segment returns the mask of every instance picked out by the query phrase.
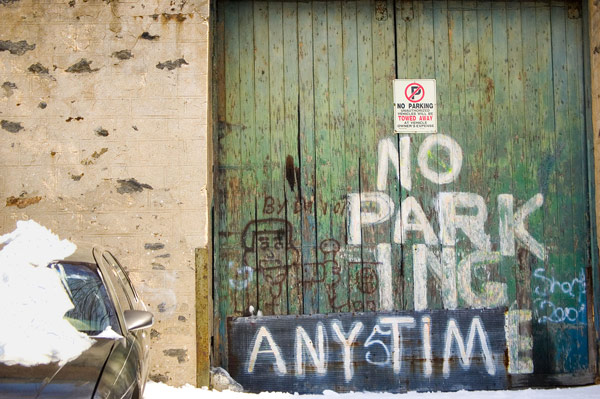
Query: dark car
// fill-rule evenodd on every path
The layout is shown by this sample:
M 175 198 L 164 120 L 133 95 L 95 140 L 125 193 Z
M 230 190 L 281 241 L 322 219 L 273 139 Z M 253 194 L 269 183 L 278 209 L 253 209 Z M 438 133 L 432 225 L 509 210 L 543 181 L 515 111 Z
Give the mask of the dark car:
M 30 367 L 15 365 L 8 366 L 0 363 L 0 398 L 103 398 L 128 398 L 138 399 L 142 397 L 148 371 L 149 337 L 145 329 L 153 325 L 153 315 L 146 308 L 134 289 L 126 273 L 112 254 L 103 248 L 80 248 L 72 255 L 65 259 L 52 262 L 47 266 L 57 272 L 75 307 L 63 316 L 78 330 L 90 336 L 94 342 L 91 347 L 76 358 L 61 366 L 57 362 Z

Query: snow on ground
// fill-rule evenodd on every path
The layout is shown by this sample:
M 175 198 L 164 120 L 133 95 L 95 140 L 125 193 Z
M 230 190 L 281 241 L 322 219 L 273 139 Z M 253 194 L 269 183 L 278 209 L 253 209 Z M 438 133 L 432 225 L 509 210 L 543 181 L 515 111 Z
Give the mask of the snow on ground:
M 403 394 L 377 393 L 352 393 L 340 394 L 330 391 L 326 391 L 321 395 L 303 395 L 274 392 L 266 392 L 258 394 L 240 393 L 228 391 L 220 392 L 207 390 L 206 388 L 195 388 L 189 385 L 179 388 L 172 387 L 162 383 L 148 382 L 144 394 L 144 399 L 189 399 L 193 398 L 212 399 L 275 399 L 297 398 L 308 399 L 386 399 L 390 398 L 399 399 L 478 399 L 484 397 L 488 399 L 600 399 L 600 385 L 586 387 L 555 389 L 532 389 L 513 391 L 463 391 L 447 393 L 440 392 L 430 393 L 421 393 L 411 392 Z
M 61 365 L 78 356 L 92 345 L 93 341 L 84 334 L 77 331 L 63 316 L 73 305 L 57 273 L 46 266 L 52 261 L 65 258 L 75 252 L 76 245 L 66 240 L 61 240 L 49 230 L 33 221 L 18 221 L 16 230 L 0 237 L 0 318 L 4 326 L 0 330 L 0 362 L 9 365 L 21 364 L 27 366 L 57 362 Z

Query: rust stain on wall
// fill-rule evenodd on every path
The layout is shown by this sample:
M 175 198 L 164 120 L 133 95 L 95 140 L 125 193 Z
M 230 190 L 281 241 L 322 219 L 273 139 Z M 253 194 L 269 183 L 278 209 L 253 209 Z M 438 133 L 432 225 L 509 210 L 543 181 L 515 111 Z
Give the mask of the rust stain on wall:
M 22 194 L 22 196 L 18 197 L 11 196 L 6 199 L 6 206 L 15 206 L 20 209 L 26 208 L 27 207 L 38 203 L 42 200 L 42 196 L 26 197 Z
M 103 148 L 99 151 L 94 151 L 94 152 L 91 156 L 92 159 L 85 159 L 81 161 L 81 164 L 85 166 L 91 165 L 94 164 L 94 160 L 96 160 L 102 156 L 102 155 L 108 151 L 108 148 Z

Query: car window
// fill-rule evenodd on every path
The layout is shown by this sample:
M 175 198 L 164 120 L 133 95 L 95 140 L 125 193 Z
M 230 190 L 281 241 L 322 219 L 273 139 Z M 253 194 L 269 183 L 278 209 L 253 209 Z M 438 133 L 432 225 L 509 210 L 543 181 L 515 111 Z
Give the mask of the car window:
M 96 335 L 100 333 L 110 326 L 115 332 L 120 333 L 120 330 L 115 309 L 109 298 L 103 282 L 95 267 L 85 263 L 62 263 L 54 263 L 48 266 L 57 272 L 63 285 L 73 304 L 74 308 L 66 313 L 64 318 L 72 324 L 78 330 L 89 335 Z

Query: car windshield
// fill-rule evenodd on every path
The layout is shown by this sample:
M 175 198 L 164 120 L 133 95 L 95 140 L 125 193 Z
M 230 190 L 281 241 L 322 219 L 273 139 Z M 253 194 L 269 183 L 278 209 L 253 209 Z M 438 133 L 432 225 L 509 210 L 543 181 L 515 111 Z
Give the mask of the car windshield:
M 118 322 L 114 308 L 108 297 L 105 287 L 95 268 L 85 263 L 72 263 L 54 263 L 49 266 L 58 273 L 63 285 L 73 304 L 74 308 L 66 313 L 64 317 L 67 320 L 78 330 L 91 336 L 97 335 L 104 331 L 110 326 L 114 332 L 120 333 L 118 326 Z

